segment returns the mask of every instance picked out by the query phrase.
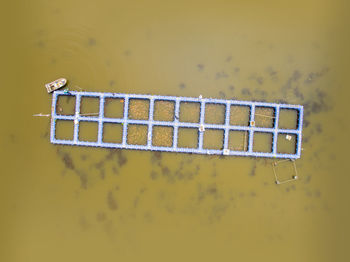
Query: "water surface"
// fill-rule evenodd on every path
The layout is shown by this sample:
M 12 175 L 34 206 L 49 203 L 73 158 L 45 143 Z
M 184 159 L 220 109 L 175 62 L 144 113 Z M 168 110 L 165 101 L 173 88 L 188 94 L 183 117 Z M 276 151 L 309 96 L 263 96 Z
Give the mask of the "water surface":
M 2 101 L 1 105 L 2 121 L 0 130 L 1 180 L 0 261 L 282 261 L 345 261 L 348 234 L 347 151 L 349 125 L 347 108 L 349 55 L 348 16 L 341 1 L 295 1 L 283 4 L 279 1 L 155 1 L 111 1 L 16 1 L 4 3 L 2 22 Z M 49 143 L 49 118 L 31 116 L 37 113 L 50 113 L 51 96 L 46 93 L 44 84 L 60 77 L 66 77 L 72 90 L 170 95 L 281 102 L 305 105 L 305 116 L 302 158 L 296 161 L 299 180 L 276 186 L 270 159 L 209 156 L 58 146 Z M 275 168 L 281 180 L 290 178 L 294 173 L 291 162 L 283 162 Z

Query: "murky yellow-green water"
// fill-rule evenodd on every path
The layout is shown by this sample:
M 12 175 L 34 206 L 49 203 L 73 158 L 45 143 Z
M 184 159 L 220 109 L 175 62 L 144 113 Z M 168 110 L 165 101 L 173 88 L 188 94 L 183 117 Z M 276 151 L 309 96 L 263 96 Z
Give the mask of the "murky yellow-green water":
M 1 164 L 0 197 L 0 261 L 299 261 L 346 261 L 350 258 L 347 250 L 349 231 L 348 163 L 349 129 L 348 115 L 349 77 L 349 20 L 345 1 L 186 1 L 8 1 L 1 7 L 1 109 L 0 148 Z M 230 157 L 203 156 L 60 146 L 49 144 L 49 118 L 31 116 L 37 113 L 50 113 L 51 102 L 43 84 L 60 77 L 67 77 L 70 89 L 93 91 L 212 97 L 275 102 L 282 101 L 306 106 L 302 157 L 296 163 L 300 180 L 276 186 L 270 160 Z M 283 180 L 293 175 L 293 166 L 287 162 L 277 165 L 276 170 Z

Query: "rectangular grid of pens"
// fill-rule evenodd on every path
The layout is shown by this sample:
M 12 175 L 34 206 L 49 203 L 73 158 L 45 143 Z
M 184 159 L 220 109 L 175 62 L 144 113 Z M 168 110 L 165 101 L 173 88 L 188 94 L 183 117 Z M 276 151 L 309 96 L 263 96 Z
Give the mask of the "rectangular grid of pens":
M 303 107 L 298 105 L 294 105 L 258 102 L 226 100 L 199 97 L 199 98 L 148 95 L 90 92 L 61 91 L 54 91 L 52 99 L 51 143 L 57 144 L 129 149 L 189 153 L 204 154 L 227 155 L 294 159 L 299 158 L 301 154 Z M 154 115 L 155 105 L 159 102 L 171 102 L 173 113 L 171 119 L 161 120 L 155 120 Z M 121 126 L 121 139 L 117 143 L 104 141 L 104 128 L 105 124 L 117 124 Z M 168 146 L 162 146 L 156 145 L 153 140 L 154 132 L 156 128 L 170 128 L 172 141 Z M 128 131 L 135 127 L 144 126 L 147 134 L 145 144 L 135 144 L 129 143 Z M 81 124 L 88 123 L 96 123 L 96 141 L 85 141 L 80 138 L 79 131 Z M 147 102 L 147 118 L 135 119 L 130 114 L 130 103 L 134 101 Z M 61 139 L 56 137 L 56 126 L 58 121 L 71 122 L 73 129 L 72 139 Z M 178 143 L 179 134 L 183 129 L 194 130 L 198 133 L 193 147 L 186 147 Z M 115 100 L 122 101 L 122 114 L 117 117 L 105 116 L 106 100 Z M 95 98 L 98 102 L 98 111 L 95 115 L 81 114 L 81 101 L 86 98 Z M 192 122 L 182 119 L 181 111 L 182 106 L 191 104 L 198 106 L 198 121 Z M 74 112 L 69 115 L 60 113 L 57 105 L 58 99 L 63 97 L 68 97 L 74 101 Z M 296 111 L 296 125 L 291 127 L 279 127 L 283 111 Z M 221 132 L 222 143 L 219 147 L 214 149 L 206 146 L 205 139 L 210 132 Z M 209 108 L 219 106 L 223 109 L 223 121 L 219 123 L 212 123 L 205 118 L 210 112 Z M 248 119 L 245 123 L 231 121 L 237 116 L 235 108 L 248 108 Z M 256 140 L 260 136 L 270 137 L 268 150 L 261 150 L 255 146 Z M 279 141 L 289 140 L 293 139 L 293 150 L 289 152 L 279 150 Z M 230 146 L 238 133 L 243 137 L 243 146 L 239 148 Z M 270 126 L 259 126 L 257 117 L 268 117 L 271 121 Z M 267 116 L 256 113 L 260 110 L 269 110 L 273 113 Z

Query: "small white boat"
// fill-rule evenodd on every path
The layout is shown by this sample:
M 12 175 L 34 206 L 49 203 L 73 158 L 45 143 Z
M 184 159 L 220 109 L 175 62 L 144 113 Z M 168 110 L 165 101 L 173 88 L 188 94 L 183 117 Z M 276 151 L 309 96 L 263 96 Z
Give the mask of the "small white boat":
M 46 88 L 48 93 L 52 93 L 54 91 L 59 89 L 63 87 L 67 84 L 67 80 L 64 78 L 60 78 L 50 83 L 46 84 L 45 85 Z

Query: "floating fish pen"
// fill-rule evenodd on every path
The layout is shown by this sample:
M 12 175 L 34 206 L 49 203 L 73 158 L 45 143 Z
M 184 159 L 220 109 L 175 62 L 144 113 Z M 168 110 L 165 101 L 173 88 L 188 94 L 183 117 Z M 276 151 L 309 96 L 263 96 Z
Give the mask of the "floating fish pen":
M 297 105 L 245 101 L 225 100 L 199 97 L 197 98 L 149 95 L 112 93 L 65 91 L 54 91 L 52 98 L 51 131 L 51 143 L 56 144 L 156 151 L 231 156 L 242 156 L 276 158 L 295 159 L 300 158 L 301 152 L 303 116 L 303 106 Z M 95 105 L 95 112 L 88 112 L 83 107 L 87 100 L 94 101 Z M 65 104 L 59 102 L 68 98 L 73 107 L 69 113 L 64 110 Z M 63 126 L 70 126 L 69 132 L 61 135 L 59 129 Z M 92 137 L 84 137 L 84 130 L 88 127 L 90 128 L 89 133 Z M 284 121 L 292 114 L 294 119 L 291 124 Z

